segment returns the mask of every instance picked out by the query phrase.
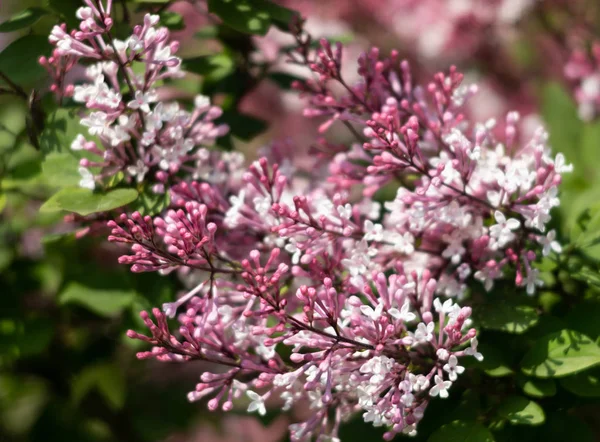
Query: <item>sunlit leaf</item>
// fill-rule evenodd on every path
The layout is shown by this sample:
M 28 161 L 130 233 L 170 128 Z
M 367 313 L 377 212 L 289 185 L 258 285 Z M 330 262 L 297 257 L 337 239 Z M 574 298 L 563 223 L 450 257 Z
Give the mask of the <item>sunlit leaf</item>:
M 0 33 L 10 32 L 25 28 L 32 25 L 36 23 L 40 18 L 48 13 L 45 9 L 37 7 L 30 7 L 14 15 L 6 21 L 0 24 Z
M 41 212 L 63 211 L 74 212 L 84 216 L 94 213 L 108 211 L 128 204 L 135 200 L 139 193 L 134 189 L 117 189 L 109 191 L 105 193 L 93 192 L 88 189 L 72 187 L 65 187 L 55 194 L 40 207 Z
M 596 365 L 600 364 L 600 347 L 588 337 L 576 331 L 566 329 L 545 336 L 538 340 L 533 347 L 525 356 L 521 364 L 522 370 L 527 375 L 543 378 L 561 377 L 579 372 Z

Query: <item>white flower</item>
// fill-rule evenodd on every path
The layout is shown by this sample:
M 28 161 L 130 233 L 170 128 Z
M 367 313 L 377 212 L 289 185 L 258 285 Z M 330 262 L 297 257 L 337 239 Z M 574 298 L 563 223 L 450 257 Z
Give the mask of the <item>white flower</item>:
M 82 177 L 82 178 L 79 182 L 79 186 L 83 188 L 88 188 L 86 189 L 94 190 L 95 188 L 95 182 L 93 174 L 86 168 L 84 167 L 79 167 L 78 171 Z
M 102 135 L 109 127 L 110 123 L 108 120 L 108 114 L 99 111 L 90 113 L 89 117 L 81 119 L 80 124 L 89 128 L 88 131 L 91 135 Z
M 257 411 L 259 415 L 264 416 L 266 413 L 266 409 L 264 401 L 264 397 L 251 390 L 247 390 L 246 395 L 252 400 L 248 406 L 247 411 L 252 412 Z
M 203 111 L 209 108 L 210 106 L 210 98 L 206 96 L 202 95 L 197 95 L 194 99 L 194 104 L 195 108 L 201 111 Z
M 383 240 L 383 226 L 380 224 L 375 224 L 370 220 L 366 220 L 364 224 L 364 230 L 365 232 L 364 239 L 368 241 L 377 241 L 379 242 Z
M 291 257 L 292 264 L 299 264 L 302 253 L 302 250 L 297 247 L 297 244 L 295 239 L 294 238 L 290 238 L 288 243 L 286 244 L 284 248 L 288 253 L 292 254 L 292 259 Z
M 442 239 L 448 242 L 448 246 L 446 248 L 442 253 L 443 258 L 450 258 L 452 263 L 456 265 L 461 261 L 462 255 L 467 251 L 463 245 L 463 238 L 460 231 L 456 230 L 452 235 L 444 235 Z
M 539 236 L 538 241 L 543 247 L 542 252 L 543 256 L 548 256 L 552 250 L 557 253 L 561 253 L 562 249 L 561 245 L 555 240 L 556 236 L 556 231 L 551 229 L 546 236 Z
M 435 298 L 433 302 L 433 305 L 437 313 L 443 312 L 444 314 L 448 314 L 454 310 L 454 304 L 452 300 L 453 299 L 448 299 L 442 304 L 439 298 Z
M 526 287 L 527 294 L 532 296 L 535 292 L 536 286 L 543 286 L 543 281 L 539 279 L 539 270 L 532 268 L 530 268 L 525 279 L 523 283 Z
M 131 165 L 127 167 L 127 171 L 131 176 L 135 176 L 138 183 L 142 182 L 146 173 L 147 173 L 149 169 L 143 160 L 138 159 L 135 165 Z
M 400 309 L 394 308 L 389 309 L 388 312 L 392 317 L 398 320 L 405 322 L 410 322 L 416 319 L 416 315 L 410 311 L 410 304 L 407 300 Z
M 568 173 L 573 171 L 573 165 L 571 164 L 566 164 L 565 156 L 561 153 L 557 153 L 554 163 L 554 168 L 557 173 Z
M 388 236 L 388 240 L 393 244 L 393 248 L 399 252 L 404 254 L 411 255 L 414 251 L 414 237 L 408 232 L 401 234 L 397 232 L 391 232 Z
M 144 47 L 143 42 L 138 36 L 134 35 L 133 35 L 128 38 L 126 42 L 128 47 L 131 51 L 137 52 L 142 50 Z
M 441 348 L 436 351 L 436 355 L 438 358 L 438 359 L 443 361 L 448 360 L 449 354 L 449 353 L 446 349 L 442 348 Z
M 413 391 L 417 392 L 426 390 L 429 386 L 430 383 L 428 378 L 426 376 L 422 375 L 415 375 L 411 373 L 409 373 L 409 381 L 411 385 Z
M 410 393 L 405 393 L 405 394 L 401 396 L 400 401 L 405 407 L 410 407 L 412 404 L 414 400 L 414 395 Z
M 179 303 L 175 302 L 170 302 L 172 303 L 163 303 L 162 306 L 163 311 L 167 317 L 172 318 L 174 318 L 176 314 L 177 310 L 179 306 Z
M 84 145 L 86 142 L 86 140 L 84 136 L 80 134 L 79 133 L 71 144 L 71 149 L 77 151 L 82 150 L 84 149 Z
M 140 109 L 146 113 L 150 112 L 149 103 L 155 102 L 157 99 L 156 91 L 152 90 L 145 92 L 138 90 L 135 93 L 135 99 L 128 102 L 127 106 L 132 109 Z
M 484 359 L 482 354 L 478 352 L 477 351 L 478 341 L 476 337 L 475 337 L 471 339 L 470 343 L 470 347 L 465 349 L 464 352 L 465 355 L 471 356 L 475 357 L 475 359 L 481 362 Z
M 370 359 L 360 367 L 360 372 L 366 374 L 373 374 L 370 378 L 369 383 L 373 385 L 378 385 L 384 380 L 386 375 L 390 372 L 394 365 L 394 360 L 385 356 L 377 356 Z
M 360 306 L 360 309 L 363 314 L 373 320 L 373 321 L 377 321 L 381 316 L 383 311 L 384 305 L 380 302 L 375 309 L 368 305 L 364 305 Z
M 499 211 L 495 211 L 494 215 L 495 219 L 498 224 L 494 225 L 490 227 L 490 236 L 496 239 L 497 245 L 499 247 L 503 247 L 515 238 L 515 234 L 511 231 L 518 229 L 520 226 L 520 221 L 514 218 L 507 219 L 503 213 Z
M 240 221 L 241 217 L 240 211 L 245 203 L 245 191 L 241 190 L 238 196 L 232 195 L 229 199 L 231 206 L 228 210 L 225 215 L 225 223 L 229 228 L 237 227 Z
M 81 7 L 77 9 L 76 13 L 76 17 L 81 20 L 86 20 L 93 17 L 92 9 L 89 7 Z
M 455 355 L 451 355 L 448 360 L 448 363 L 443 366 L 444 371 L 448 372 L 449 379 L 452 381 L 456 381 L 457 377 L 465 371 L 464 367 L 458 365 L 458 360 Z
M 417 326 L 417 328 L 414 334 L 412 334 L 413 337 L 417 343 L 417 344 L 422 343 L 427 343 L 433 339 L 433 333 L 435 325 L 433 321 L 427 324 L 421 322 Z
M 345 206 L 339 205 L 336 209 L 340 217 L 341 218 L 349 220 L 351 218 L 352 214 L 352 205 L 348 204 L 343 205 Z
M 439 395 L 440 398 L 446 398 L 449 396 L 448 389 L 451 387 L 452 383 L 451 381 L 444 381 L 442 377 L 435 375 L 434 381 L 435 385 L 431 388 L 429 392 L 430 396 L 434 397 Z

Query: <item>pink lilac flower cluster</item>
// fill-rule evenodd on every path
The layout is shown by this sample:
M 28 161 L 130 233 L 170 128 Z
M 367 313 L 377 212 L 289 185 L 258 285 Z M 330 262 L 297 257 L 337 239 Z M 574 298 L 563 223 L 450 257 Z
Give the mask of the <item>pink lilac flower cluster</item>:
M 600 112 L 600 43 L 597 42 L 592 45 L 591 51 L 580 49 L 574 51 L 564 69 L 565 76 L 574 83 L 575 87 L 574 93 L 575 99 L 578 104 L 579 115 L 582 120 L 589 121 L 597 117 Z
M 413 47 L 417 55 L 429 61 L 437 59 L 463 59 L 473 54 L 483 45 L 492 41 L 505 39 L 507 33 L 515 24 L 534 4 L 536 0 L 387 0 L 381 1 L 361 0 L 365 13 L 372 13 L 376 21 L 392 32 L 400 39 Z
M 208 97 L 196 96 L 192 110 L 187 110 L 178 103 L 163 103 L 158 100 L 157 88 L 165 79 L 181 77 L 181 61 L 175 54 L 180 43 L 169 40 L 168 28 L 156 27 L 160 16 L 147 14 L 142 24 L 134 27 L 132 35 L 123 41 L 112 37 L 111 30 L 114 22 L 110 16 L 112 1 L 108 1 L 105 7 L 99 0 L 85 0 L 86 6 L 78 9 L 76 15 L 80 22 L 79 29 L 68 33 L 65 24 L 53 27 L 49 40 L 55 47 L 51 58 L 40 58 L 40 63 L 47 68 L 54 82 L 51 88 L 59 99 L 70 96 L 75 102 L 85 104 L 86 114 L 81 120 L 81 125 L 87 127 L 88 135 L 79 134 L 71 145 L 71 149 L 88 152 L 91 159 L 85 158 L 80 161 L 81 186 L 91 189 L 121 171 L 128 182 L 144 182 L 149 174 L 155 192 L 163 193 L 177 173 L 193 174 L 203 167 L 202 153 L 197 150 L 197 146 L 209 146 L 228 131 L 228 126 L 214 122 L 222 115 L 221 109 L 211 105 Z M 87 81 L 82 84 L 68 84 L 64 76 L 79 63 L 85 64 Z
M 130 252 L 119 259 L 134 271 L 178 272 L 191 289 L 177 300 L 140 315 L 150 331 L 148 336 L 129 330 L 128 336 L 152 344 L 152 350 L 139 353 L 137 357 L 180 362 L 200 360 L 216 364 L 213 372 L 203 372 L 189 400 L 208 399 L 209 410 L 228 410 L 244 402 L 249 412 L 265 414 L 269 403 L 280 403 L 285 411 L 298 404 L 309 404 L 310 417 L 289 427 L 292 441 L 338 437 L 339 425 L 358 414 L 375 426 L 385 426 L 387 440 L 399 433 L 413 434 L 432 397 L 447 398 L 452 385 L 465 370 L 460 361 L 467 355 L 481 361 L 475 329 L 470 327 L 471 308 L 457 304 L 468 300 L 468 287 L 490 289 L 499 278 L 511 278 L 531 295 L 541 283 L 534 264 L 540 248 L 543 255 L 561 251 L 553 231 L 545 232 L 552 208 L 558 205 L 557 190 L 562 174 L 571 170 L 560 153 L 552 158 L 543 128 L 525 141 L 517 129 L 518 113 L 509 113 L 500 139 L 493 134 L 494 121 L 468 122 L 461 109 L 477 87 L 462 85 L 462 75 L 453 67 L 422 87 L 413 80 L 408 63 L 399 59 L 396 51 L 383 58 L 375 47 L 358 59 L 359 82 L 350 85 L 341 75 L 342 46 L 322 41 L 315 53 L 311 39 L 299 29 L 291 61 L 309 67 L 314 78 L 294 85 L 308 101 L 305 116 L 325 119 L 319 130 L 326 132 L 332 124 L 344 124 L 356 142 L 341 145 L 319 138 L 314 169 L 309 175 L 295 171 L 292 150 L 276 143 L 246 169 L 240 154 L 221 154 L 200 148 L 204 168 L 169 188 L 172 207 L 160 216 L 125 215 L 109 223 L 111 241 L 130 245 Z M 385 199 L 386 189 L 398 189 L 395 197 Z

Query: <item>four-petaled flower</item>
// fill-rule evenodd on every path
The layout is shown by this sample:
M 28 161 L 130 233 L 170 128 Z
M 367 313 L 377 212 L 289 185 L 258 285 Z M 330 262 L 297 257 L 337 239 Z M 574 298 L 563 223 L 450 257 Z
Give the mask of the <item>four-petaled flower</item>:
M 470 343 L 470 347 L 469 347 L 464 350 L 464 354 L 467 355 L 472 356 L 476 359 L 481 362 L 484 358 L 482 354 L 477 351 L 478 343 L 478 341 L 476 337 L 475 337 L 471 339 Z
M 503 247 L 516 238 L 516 237 L 513 231 L 519 228 L 521 224 L 519 220 L 512 218 L 506 219 L 505 214 L 498 210 L 493 213 L 497 224 L 490 227 L 490 236 L 495 239 L 496 239 L 497 247 Z
M 452 383 L 451 381 L 446 381 L 441 377 L 435 374 L 434 380 L 434 384 L 431 388 L 429 392 L 430 396 L 434 397 L 439 395 L 440 398 L 446 398 L 449 396 L 448 389 L 451 387 Z
M 266 409 L 264 401 L 265 401 L 265 397 L 260 395 L 252 390 L 247 390 L 246 395 L 252 400 L 248 406 L 247 411 L 252 412 L 257 411 L 259 415 L 264 416 L 266 413 Z
M 448 363 L 443 366 L 443 368 L 448 374 L 450 381 L 456 381 L 459 374 L 462 374 L 466 369 L 458 364 L 458 359 L 455 355 L 451 355 L 448 360 Z

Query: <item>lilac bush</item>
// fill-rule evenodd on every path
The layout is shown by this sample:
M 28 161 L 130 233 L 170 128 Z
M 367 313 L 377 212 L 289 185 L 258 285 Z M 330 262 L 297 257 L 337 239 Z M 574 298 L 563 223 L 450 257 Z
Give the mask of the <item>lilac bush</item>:
M 154 85 L 162 79 L 179 75 L 180 59 L 174 55 L 178 46 L 165 28 L 156 27 L 159 18 L 148 14 L 125 42 L 111 38 L 110 1 L 104 10 L 92 2 L 77 11 L 81 30 L 68 34 L 63 26 L 54 27 L 50 40 L 56 47 L 52 59 L 41 61 L 57 70 L 75 60 L 90 59 L 86 83 L 73 87 L 56 78 L 55 93 L 85 104 L 86 114 L 81 123 L 100 144 L 78 135 L 70 149 L 84 149 L 100 157 L 100 161 L 81 160 L 82 187 L 90 188 L 121 172 L 131 181 L 153 180 L 155 192 L 169 192 L 173 209 L 154 217 L 136 212 L 109 222 L 109 240 L 130 245 L 130 252 L 118 260 L 136 272 L 178 272 L 195 287 L 175 301 L 141 314 L 150 335 L 129 331 L 128 336 L 153 345 L 137 357 L 171 361 L 203 360 L 225 368 L 203 373 L 188 400 L 209 398 L 208 409 L 230 411 L 237 403 L 249 400 L 248 411 L 266 414 L 266 403 L 277 398 L 286 410 L 301 401 L 309 402 L 310 418 L 289 426 L 292 440 L 337 436 L 340 425 L 357 413 L 375 426 L 386 426 L 386 440 L 398 433 L 415 434 L 431 397 L 447 398 L 453 382 L 466 370 L 460 365 L 465 356 L 482 360 L 469 306 L 460 306 L 472 281 L 479 281 L 489 291 L 497 279 L 510 278 L 531 296 L 542 282 L 532 264 L 541 252 L 561 251 L 553 230 L 546 232 L 551 209 L 560 204 L 556 194 L 563 173 L 572 171 L 561 154 L 552 157 L 542 126 L 528 138 L 518 131 L 519 113 L 509 112 L 502 135 L 494 135 L 495 121 L 470 122 L 463 113 L 464 104 L 478 89 L 463 83 L 463 76 L 454 66 L 422 86 L 412 77 L 409 64 L 394 51 L 386 57 L 373 47 L 356 61 L 361 81 L 351 86 L 341 75 L 342 45 L 321 40 L 316 51 L 311 50 L 311 38 L 299 28 L 290 61 L 311 69 L 313 77 L 294 85 L 307 100 L 306 117 L 326 117 L 319 130 L 324 133 L 335 120 L 344 123 L 356 138 L 351 144 L 322 145 L 311 177 L 294 174 L 294 157 L 275 159 L 273 149 L 246 169 L 239 155 L 211 153 L 205 148 L 228 129 L 214 122 L 222 112 L 205 97 L 198 96 L 190 113 L 175 103 L 160 102 Z M 387 185 L 399 189 L 388 201 L 375 196 Z M 120 83 L 126 84 L 132 100 L 123 99 Z M 143 62 L 141 75 L 130 66 Z M 167 318 L 176 318 L 179 324 L 171 327 Z
M 576 142 L 587 155 L 594 146 L 599 92 L 597 44 L 590 51 L 561 46 L 561 73 L 540 68 L 540 72 L 571 87 L 565 95 L 555 85 L 540 89 L 542 115 L 550 126 L 549 132 L 538 116 L 519 112 L 533 105 L 522 84 L 497 107 L 519 107 L 492 119 L 478 118 L 489 110 L 470 70 L 451 65 L 438 72 L 434 57 L 461 62 L 470 57 L 485 60 L 490 48 L 484 34 L 492 31 L 498 44 L 530 17 L 539 18 L 553 45 L 567 40 L 543 20 L 547 8 L 563 8 L 562 2 L 415 2 L 409 1 L 359 2 L 377 9 L 369 19 L 391 28 L 406 41 L 420 41 L 415 60 L 407 58 L 414 50 L 392 50 L 361 46 L 312 36 L 300 15 L 267 0 L 188 2 L 206 24 L 195 36 L 215 53 L 193 57 L 175 34 L 171 7 L 140 5 L 130 17 L 126 4 L 86 0 L 75 12 L 77 27 L 54 24 L 48 38 L 52 50 L 37 60 L 47 75 L 51 106 L 31 95 L 28 107 L 48 107 L 55 118 L 69 114 L 74 119 L 53 153 L 50 118 L 39 129 L 29 123 L 29 135 L 44 154 L 43 172 L 56 179 L 59 190 L 41 206 L 40 213 L 71 212 L 64 219 L 79 241 L 102 237 L 102 250 L 137 277 L 150 273 L 180 293 L 165 301 L 130 301 L 142 320 L 128 324 L 126 334 L 145 370 L 156 370 L 148 359 L 190 367 L 199 381 L 188 388 L 188 402 L 200 402 L 211 412 L 247 411 L 262 418 L 278 410 L 290 414 L 289 437 L 292 441 L 340 441 L 345 426 L 357 419 L 380 430 L 385 440 L 412 436 L 424 441 L 419 430 L 426 424 L 426 440 L 463 440 L 468 432 L 478 441 L 511 440 L 505 425 L 539 425 L 563 406 L 563 395 L 540 405 L 530 398 L 554 397 L 558 385 L 569 394 L 593 396 L 600 356 L 596 328 L 582 310 L 598 311 L 598 211 L 593 172 L 567 144 Z M 286 89 L 302 102 L 301 115 L 315 131 L 302 134 L 311 146 L 297 143 L 290 123 L 290 138 L 238 143 L 257 121 L 240 110 L 245 100 L 260 108 L 263 83 L 270 81 Z M 450 417 L 473 393 L 480 399 L 471 417 L 426 422 L 431 409 L 444 402 Z M 502 79 L 507 91 L 522 67 L 500 68 L 490 63 L 490 84 Z M 570 114 L 552 104 L 569 102 L 574 96 L 579 115 Z M 293 111 L 291 104 L 284 115 L 273 118 L 279 134 Z M 417 17 L 406 32 L 390 23 Z M 292 44 L 279 35 L 258 39 L 276 26 Z M 444 28 L 439 41 L 432 38 L 438 22 Z M 391 14 L 397 5 L 406 15 Z

